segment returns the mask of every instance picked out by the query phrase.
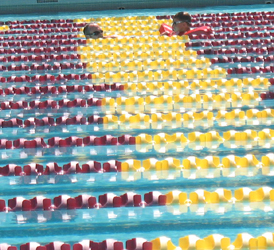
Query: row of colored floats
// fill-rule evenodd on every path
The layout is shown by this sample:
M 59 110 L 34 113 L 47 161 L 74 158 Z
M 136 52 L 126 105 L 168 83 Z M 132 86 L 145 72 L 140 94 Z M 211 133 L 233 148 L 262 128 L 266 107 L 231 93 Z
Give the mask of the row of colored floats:
M 67 81 L 72 80 L 88 80 L 92 79 L 92 74 L 88 73 L 83 73 L 85 74 L 57 74 L 59 75 L 43 74 L 39 75 L 39 74 L 31 76 L 25 75 L 18 76 L 14 75 L 7 77 L 3 77 L 5 76 L 0 77 L 0 81 L 2 84 L 2 87 L 4 83 L 15 83 L 20 82 L 20 83 L 24 82 L 33 83 L 45 82 L 50 83 L 58 82 L 63 84 Z
M 225 48 L 215 49 L 211 48 L 207 49 L 202 49 L 197 51 L 198 55 L 218 55 L 231 54 L 235 54 L 240 55 L 238 54 L 248 55 L 246 54 L 255 55 L 265 55 L 272 54 L 273 52 L 273 48 L 269 46 L 270 47 L 259 47 L 255 46 L 257 47 L 243 48 Z
M 4 48 L 11 48 L 15 49 L 17 48 L 40 47 L 60 46 L 66 46 L 70 48 L 71 48 L 71 45 L 80 46 L 82 46 L 86 44 L 86 41 L 82 39 L 77 39 L 72 40 L 66 39 L 56 39 L 48 40 L 50 39 L 44 40 L 36 39 L 38 40 L 29 40 L 17 41 L 19 40 L 13 41 L 4 41 L 0 43 Z
M 185 95 L 181 94 L 172 96 L 171 95 L 153 96 L 142 97 L 138 96 L 132 97 L 119 97 L 115 99 L 110 97 L 104 98 L 102 100 L 102 110 L 109 110 L 116 109 L 120 112 L 123 107 L 125 111 L 131 111 L 134 105 L 140 112 L 151 108 L 145 105 L 151 105 L 156 107 L 158 105 L 167 105 L 166 110 L 167 111 L 175 109 L 186 109 L 193 108 L 206 109 L 214 107 L 215 108 L 220 109 L 220 107 L 239 107 L 245 105 L 258 105 L 261 100 L 260 95 L 256 92 L 250 92 L 246 93 L 236 92 L 237 93 L 203 94 L 199 94 Z M 183 106 L 179 105 L 181 104 L 186 104 Z
M 111 250 L 177 250 L 207 250 L 220 249 L 224 250 L 235 249 L 241 250 L 242 249 L 270 249 L 274 244 L 272 232 L 267 232 L 257 237 L 254 237 L 247 233 L 239 233 L 234 241 L 230 238 L 220 234 L 212 234 L 200 239 L 197 235 L 188 235 L 180 238 L 177 246 L 173 243 L 169 237 L 162 236 L 149 241 L 143 238 L 135 238 L 127 240 L 124 245 L 122 241 L 118 241 L 114 239 L 107 239 L 101 242 L 97 242 L 90 240 L 85 240 L 73 244 L 69 244 L 61 241 L 57 241 L 42 245 L 36 242 L 30 242 L 20 245 L 20 247 L 14 246 L 4 243 L 0 245 L 2 250 L 16 250 L 20 248 L 20 250 L 79 250 L 88 249 Z
M 127 70 L 131 71 L 138 70 L 138 71 L 149 70 L 168 69 L 172 68 L 176 69 L 185 68 L 185 69 L 194 67 L 199 68 L 208 68 L 211 64 L 210 59 L 203 57 L 199 58 L 193 57 L 195 58 L 179 59 L 175 60 L 169 59 L 163 60 L 165 59 L 152 60 L 148 59 L 140 61 L 134 60 L 131 61 L 129 60 L 118 62 L 113 61 L 111 62 L 91 62 L 87 63 L 87 70 L 92 72 L 119 71 L 123 71 Z
M 119 97 L 115 99 L 109 97 L 101 99 L 95 98 L 83 99 L 79 98 L 72 100 L 66 99 L 62 99 L 58 101 L 53 100 L 41 101 L 20 101 L 14 102 L 12 101 L 0 102 L 0 110 L 23 109 L 27 110 L 34 109 L 55 109 L 79 107 L 101 106 L 101 110 L 110 114 L 116 110 L 119 113 L 123 111 L 130 112 L 135 109 L 139 112 L 144 112 L 153 108 L 155 108 L 155 112 L 158 108 L 161 112 L 162 108 L 161 105 L 167 105 L 166 109 L 167 111 L 174 110 L 187 110 L 192 108 L 197 109 L 202 109 L 215 108 L 219 109 L 224 107 L 229 108 L 234 108 L 249 104 L 258 105 L 262 101 L 257 92 L 249 92 L 247 93 L 243 93 L 223 94 L 225 93 L 217 94 L 206 94 L 202 95 L 198 94 L 186 95 L 182 95 L 169 96 L 171 95 L 155 96 L 139 97 L 139 96 L 127 98 L 128 97 Z M 185 104 L 182 108 L 181 104 Z
M 50 35 L 22 35 L 4 36 L 0 37 L 0 41 L 30 41 L 47 40 L 66 40 L 70 39 L 73 40 L 77 38 L 77 34 L 54 34 Z
M 17 95 L 38 95 L 54 94 L 71 93 L 84 92 L 82 93 L 91 92 L 96 92 L 100 91 L 103 92 L 108 91 L 108 92 L 121 90 L 120 91 L 124 90 L 124 85 L 117 83 L 116 83 L 109 85 L 110 84 L 92 85 L 76 85 L 78 84 L 72 85 L 50 86 L 42 86 L 28 87 L 24 86 L 20 87 L 12 87 L 0 89 L 0 95 L 12 96 Z M 75 75 L 79 77 L 78 81 L 79 80 L 81 79 L 81 75 Z M 71 77 L 72 79 L 76 80 L 78 80 L 72 77 Z
M 154 113 L 150 115 L 145 113 L 139 113 L 135 115 L 124 112 L 119 116 L 115 115 L 97 116 L 99 115 L 83 116 L 79 115 L 70 117 L 64 116 L 56 117 L 58 118 L 48 117 L 39 118 L 31 117 L 26 119 L 12 118 L 8 120 L 0 119 L 0 128 L 39 127 L 48 126 L 52 127 L 74 125 L 97 125 L 102 124 L 104 130 L 108 130 L 119 129 L 126 130 L 138 128 L 141 129 L 161 129 L 169 125 L 173 128 L 190 127 L 192 128 L 198 126 L 202 127 L 225 126 L 232 125 L 236 126 L 251 125 L 268 125 L 273 124 L 274 113 L 273 109 L 268 109 L 260 110 L 254 109 L 244 110 L 236 109 L 232 111 L 219 111 L 215 114 L 209 111 L 195 112 L 190 111 L 183 114 L 174 112 L 170 112 L 165 114 L 161 113 Z
M 9 149 L 32 148 L 40 148 L 63 147 L 71 147 L 78 146 L 76 147 L 88 146 L 119 145 L 134 145 L 136 138 L 132 136 L 128 135 L 124 135 L 116 137 L 109 135 L 105 135 L 100 137 L 94 136 L 89 136 L 81 138 L 79 137 L 73 136 L 63 139 L 59 137 L 53 137 L 47 140 L 47 144 L 44 139 L 38 137 L 32 140 L 28 140 L 23 138 L 15 139 L 17 140 L 0 139 L 0 149 Z
M 217 67 L 217 68 L 192 69 L 170 70 L 156 70 L 134 71 L 130 72 L 122 71 L 116 73 L 114 72 L 101 73 L 101 72 L 94 73 L 92 76 L 93 82 L 98 83 L 126 82 L 135 81 L 141 81 L 148 80 L 146 81 L 177 80 L 182 80 L 205 79 L 203 80 L 210 79 L 218 79 L 225 78 L 227 74 L 226 70 L 222 68 Z
M 215 57 L 210 60 L 212 64 L 213 63 L 245 63 L 257 63 L 257 65 L 268 64 L 268 63 L 270 64 L 273 60 L 273 55 L 267 56 L 262 56 L 258 57 L 239 55 L 235 56 L 229 56 L 219 57 Z
M 237 91 L 238 90 L 242 90 L 243 93 L 246 88 L 252 88 L 250 87 L 257 88 L 268 89 L 268 87 L 274 83 L 273 79 L 264 78 L 260 77 L 258 78 L 243 78 L 241 79 L 237 78 L 225 79 L 212 80 L 214 79 L 206 80 L 180 81 L 168 81 L 160 82 L 162 81 L 152 82 L 137 82 L 139 83 L 131 82 L 125 83 L 124 87 L 127 92 L 133 92 L 134 95 L 136 95 L 135 92 L 144 92 L 149 93 L 153 92 L 153 93 L 172 92 L 175 94 L 181 93 L 182 94 L 188 94 L 190 90 L 194 91 L 207 90 L 219 90 L 221 89 Z
M 89 52 L 100 51 L 104 51 L 104 53 L 108 51 L 115 51 L 119 52 L 124 51 L 144 51 L 151 50 L 155 51 L 162 50 L 179 50 L 177 49 L 183 50 L 185 49 L 185 45 L 184 41 L 180 41 L 176 40 L 176 41 L 171 40 L 171 41 L 164 42 L 157 40 L 156 40 L 149 43 L 143 43 L 123 44 L 119 42 L 116 44 L 93 45 L 83 46 L 78 46 L 76 51 L 80 54 Z
M 159 130 L 165 128 L 183 128 L 181 127 L 192 129 L 196 127 L 202 127 L 209 128 L 217 126 L 223 127 L 232 125 L 237 127 L 247 125 L 269 125 L 273 124 L 273 113 L 266 110 L 261 111 L 255 110 L 248 110 L 249 115 L 245 115 L 244 111 L 237 109 L 230 112 L 224 111 L 219 111 L 215 116 L 212 112 L 204 111 L 198 113 L 189 111 L 183 114 L 172 112 L 166 114 L 158 113 L 157 112 L 151 115 L 140 113 L 136 109 L 136 115 L 122 113 L 120 116 L 108 115 L 101 117 L 98 124 L 103 124 L 103 129 L 108 130 L 119 129 L 123 130 L 140 129 L 155 129 Z M 36 120 L 34 124 L 29 122 L 31 118 L 24 121 L 15 122 L 8 120 L 1 123 L 2 127 L 39 126 L 41 120 Z M 80 118 L 73 117 L 71 118 L 63 118 L 62 121 L 63 121 L 62 125 L 79 124 L 85 125 L 90 123 Z M 57 126 L 62 123 L 58 122 L 52 126 Z
M 253 40 L 255 39 L 251 39 L 223 40 L 217 40 L 197 41 L 190 41 L 185 43 L 185 46 L 188 47 L 196 48 L 203 47 L 209 47 L 207 48 L 213 47 L 232 46 L 232 45 L 237 48 L 240 47 L 242 48 L 244 46 L 264 46 L 268 45 L 270 46 L 274 41 L 274 39 L 270 39 L 264 38 L 266 39 L 259 39 Z
M 103 73 L 99 72 L 92 74 L 88 73 L 82 74 L 73 74 L 64 74 L 52 75 L 50 74 L 29 76 L 27 75 L 15 76 L 3 77 L 5 76 L 0 77 L 0 82 L 4 83 L 7 82 L 41 82 L 45 81 L 52 82 L 65 80 L 79 80 L 92 79 L 92 82 L 97 84 L 100 83 L 105 83 L 107 84 L 117 82 L 143 81 L 146 80 L 150 81 L 173 80 L 189 80 L 198 79 L 203 80 L 212 79 L 212 78 L 216 80 L 226 76 L 226 70 L 222 68 L 205 68 L 203 69 L 195 69 L 189 70 L 185 69 L 179 70 L 153 70 L 121 72 L 111 72 Z
M 269 154 L 261 156 L 261 160 L 258 160 L 256 156 L 252 154 L 249 154 L 243 157 L 239 157 L 235 155 L 231 155 L 223 157 L 213 156 L 207 156 L 203 158 L 192 156 L 182 159 L 170 157 L 160 160 L 153 158 L 143 159 L 145 160 L 128 159 L 124 161 L 112 160 L 106 162 L 90 161 L 81 164 L 77 161 L 70 162 L 61 166 L 54 162 L 47 163 L 45 166 L 40 164 L 34 163 L 27 164 L 23 166 L 19 166 L 15 164 L 9 164 L 3 167 L 0 167 L 0 176 L 15 176 L 46 175 L 61 175 L 85 173 L 96 173 L 119 172 L 138 172 L 161 171 L 172 170 L 181 171 L 188 170 L 219 169 L 225 173 L 229 170 L 253 168 L 262 169 L 262 174 L 267 175 L 271 173 L 271 169 L 274 165 L 274 157 L 273 153 L 269 153 Z M 227 174 L 223 175 L 227 177 Z
M 244 131 L 238 131 L 234 130 L 224 131 L 220 134 L 216 131 L 212 131 L 205 133 L 195 131 L 195 132 L 188 133 L 187 137 L 182 133 L 177 132 L 173 134 L 160 133 L 155 135 L 145 134 L 140 134 L 137 136 L 123 135 L 119 137 L 115 137 L 110 135 L 105 135 L 101 137 L 91 136 L 84 137 L 84 138 L 73 136 L 65 138 L 55 137 L 48 139 L 46 144 L 43 138 L 39 137 L 32 140 L 21 138 L 14 140 L 0 139 L 0 149 L 39 148 L 64 147 L 104 146 L 102 145 L 136 145 L 137 150 L 142 150 L 146 149 L 141 145 L 153 147 L 158 150 L 161 146 L 169 145 L 172 147 L 176 148 L 177 144 L 181 144 L 181 150 L 185 147 L 199 146 L 204 147 L 219 147 L 221 143 L 224 147 L 248 146 L 246 147 L 264 146 L 270 146 L 273 144 L 274 134 L 274 130 L 269 129 L 265 129 L 258 131 L 248 129 Z
M 84 173 L 95 173 L 118 172 L 138 172 L 157 171 L 174 170 L 178 171 L 185 170 L 214 169 L 219 169 L 225 171 L 225 169 L 240 169 L 253 168 L 262 169 L 262 174 L 269 174 L 271 169 L 274 165 L 274 157 L 273 153 L 269 153 L 269 154 L 261 156 L 261 160 L 258 160 L 256 156 L 252 154 L 249 154 L 243 157 L 239 157 L 235 155 L 231 155 L 223 157 L 213 156 L 207 156 L 203 158 L 192 156 L 182 159 L 170 157 L 160 160 L 153 158 L 143 159 L 145 160 L 128 159 L 124 161 L 112 160 L 106 162 L 90 161 L 81 164 L 77 161 L 73 161 L 63 165 L 64 166 L 60 166 L 55 162 L 51 162 L 44 165 L 33 163 L 27 164 L 23 166 L 20 166 L 16 164 L 9 164 L 3 167 L 0 167 L 0 176 L 18 176 L 41 175 L 60 175 Z
M 20 64 L 23 63 L 23 64 L 27 62 L 52 62 L 64 60 L 68 61 L 81 59 L 80 58 L 80 55 L 79 55 L 75 53 L 63 54 L 57 54 L 59 53 L 55 54 L 37 55 L 36 54 L 26 55 L 9 55 L 5 57 L 4 56 L 0 56 L 0 60 L 2 63 L 11 62 L 19 62 Z
M 79 63 L 63 62 L 65 63 L 54 62 L 53 65 L 47 63 L 43 63 L 39 64 L 37 62 L 35 63 L 23 63 L 19 65 L 15 64 L 11 64 L 6 66 L 2 65 L 0 67 L 0 71 L 29 71 L 32 73 L 42 72 L 49 72 L 56 71 L 61 72 L 59 71 L 70 69 L 68 70 L 75 69 L 79 69 L 77 70 L 85 69 L 86 67 L 86 63 L 77 62 Z M 80 81 L 80 75 L 78 75 L 79 77 L 78 81 L 79 79 Z
M 18 54 L 16 55 L 23 54 L 23 56 L 36 55 L 40 55 L 41 53 L 50 54 L 55 54 L 62 53 L 73 54 L 77 49 L 77 47 L 73 46 L 58 46 L 58 44 L 53 46 L 45 47 L 41 47 L 35 46 L 40 43 L 39 42 L 35 42 L 34 44 L 33 42 L 34 47 L 27 48 L 23 47 L 15 48 L 1 48 L 0 50 L 0 54 L 3 55 Z M 2 61 L 4 62 L 3 58 Z
M 192 50 L 186 50 L 188 51 L 180 50 L 169 50 L 167 51 L 161 50 L 157 51 L 134 51 L 108 52 L 90 52 L 79 54 L 80 59 L 85 62 L 96 61 L 114 61 L 133 60 L 138 59 L 147 60 L 149 57 L 151 61 L 152 60 L 158 59 L 162 58 L 167 60 L 168 59 L 180 60 L 180 58 L 198 57 L 197 56 L 197 52 Z
M 96 92 L 125 90 L 129 96 L 133 95 L 136 96 L 136 92 L 144 92 L 148 94 L 158 95 L 176 93 L 188 95 L 191 91 L 195 91 L 197 93 L 204 91 L 212 91 L 229 90 L 245 92 L 247 89 L 254 88 L 262 90 L 266 90 L 274 83 L 273 79 L 261 78 L 244 78 L 242 79 L 236 78 L 231 79 L 205 80 L 181 81 L 174 81 L 140 82 L 136 83 L 134 82 L 130 82 L 123 84 L 116 83 L 110 84 L 101 84 L 93 85 L 89 84 L 81 85 L 73 84 L 75 85 L 45 86 L 28 87 L 24 86 L 18 87 L 9 87 L 0 89 L 0 95 L 35 95 L 37 94 L 44 95 L 49 93 L 53 94 L 72 93 L 83 93 L 95 91 Z M 85 79 L 86 75 L 71 74 L 69 75 L 63 75 L 62 79 L 57 77 L 61 84 L 66 81 L 73 80 L 79 81 Z M 50 75 L 45 75 L 38 78 L 41 82 L 48 81 L 54 83 L 55 79 Z M 18 79 L 12 78 L 7 78 L 16 82 L 26 80 L 32 81 L 29 78 L 19 77 Z M 32 79 L 36 82 L 37 77 Z
M 163 123 L 166 122 L 178 122 L 205 121 L 209 122 L 217 121 L 219 123 L 223 122 L 227 120 L 232 120 L 243 121 L 243 126 L 250 119 L 259 121 L 258 123 L 268 120 L 272 120 L 274 116 L 274 109 L 263 109 L 265 110 L 252 109 L 244 110 L 236 109 L 231 111 L 222 110 L 215 113 L 209 111 L 195 112 L 190 111 L 182 114 L 182 113 L 171 112 L 167 113 L 152 113 L 154 114 L 139 113 L 135 115 L 134 114 L 124 113 L 119 116 L 112 115 L 108 115 L 101 118 L 101 123 L 106 124 L 112 125 L 118 123 L 121 127 L 124 123 L 128 124 L 135 123 L 149 123 L 151 124 L 155 122 Z M 59 123 L 56 119 L 56 125 Z
M 0 212 L 22 211 L 41 210 L 77 209 L 87 209 L 111 207 L 140 207 L 152 206 L 179 205 L 185 205 L 190 206 L 198 204 L 214 204 L 229 203 L 234 204 L 246 202 L 274 202 L 274 190 L 270 187 L 262 187 L 255 190 L 245 187 L 244 188 L 240 188 L 233 191 L 231 190 L 220 188 L 212 192 L 201 189 L 188 193 L 177 190 L 171 191 L 166 194 L 156 191 L 149 192 L 142 195 L 133 192 L 129 192 L 121 195 L 117 195 L 113 193 L 102 194 L 97 198 L 91 195 L 87 194 L 80 195 L 76 197 L 72 197 L 68 195 L 60 195 L 52 199 L 42 196 L 38 196 L 31 199 L 26 199 L 23 197 L 17 197 L 10 199 L 7 202 L 0 198 Z
M 180 42 L 184 43 L 189 41 L 189 40 L 188 36 L 170 36 L 172 37 L 166 36 L 145 36 L 147 35 L 140 37 L 130 37 L 130 36 L 118 38 L 95 39 L 87 39 L 86 44 L 91 46 L 109 45 L 113 45 L 122 44 L 120 45 L 127 44 L 137 44 L 156 43 L 163 43 Z
M 274 130 L 266 128 L 260 131 L 257 131 L 249 129 L 242 131 L 231 130 L 219 132 L 215 131 L 211 131 L 206 133 L 196 132 L 198 131 L 188 133 L 187 137 L 182 133 L 178 132 L 173 134 L 160 133 L 155 135 L 143 134 L 136 136 L 136 144 L 154 144 L 152 145 L 160 144 L 185 143 L 187 144 L 193 142 L 201 143 L 206 142 L 217 142 L 221 143 L 230 142 L 235 142 L 241 144 L 242 142 L 245 146 L 246 142 L 247 142 L 256 144 L 266 140 L 272 140 L 274 135 Z

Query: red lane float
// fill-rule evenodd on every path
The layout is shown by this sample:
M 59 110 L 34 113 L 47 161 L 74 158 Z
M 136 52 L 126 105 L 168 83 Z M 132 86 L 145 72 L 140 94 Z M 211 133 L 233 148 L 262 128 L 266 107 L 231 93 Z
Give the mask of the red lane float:
M 73 23 L 43 23 L 21 24 L 23 23 L 15 24 L 9 24 L 9 28 L 12 29 L 42 29 L 50 29 L 67 28 L 80 28 L 85 26 L 85 23 L 75 23 L 71 22 Z
M 118 196 L 112 193 L 108 193 L 106 194 L 100 195 L 99 198 L 99 202 L 102 208 L 103 207 L 121 207 L 122 205 L 121 197 Z
M 76 161 L 65 164 L 62 166 L 58 166 L 58 164 L 54 162 L 49 163 L 45 166 L 35 163 L 31 163 L 23 166 L 19 166 L 15 164 L 9 164 L 3 167 L 0 167 L 0 176 L 17 176 L 21 175 L 23 176 L 28 175 L 26 176 L 33 175 L 63 175 L 67 174 L 88 173 L 117 172 L 121 172 L 121 162 L 116 160 L 112 160 L 107 162 L 102 163 L 95 161 L 89 161 L 81 165 Z M 131 198 L 127 197 L 127 198 L 123 197 L 129 201 L 127 202 L 132 202 Z M 105 167 L 110 166 L 112 167 Z
M 84 39 L 79 38 L 78 39 L 77 34 L 53 34 L 51 35 L 36 35 L 32 36 L 28 35 L 21 35 L 14 37 L 16 36 L 6 36 L 0 37 L 0 41 L 5 42 L 15 42 L 13 41 L 20 42 L 21 40 L 21 44 L 24 40 L 24 42 L 33 41 L 37 42 L 38 41 L 48 42 L 53 41 L 57 41 L 62 40 L 60 41 L 71 40 L 77 40 L 84 41 Z
M 211 40 L 200 42 L 188 42 L 185 44 L 187 48 L 188 47 L 193 47 L 191 48 L 200 47 L 212 47 L 231 46 L 235 46 L 239 47 L 244 46 L 257 46 L 257 48 L 260 44 L 261 46 L 270 45 L 274 42 L 274 39 L 258 39 L 254 40 L 223 40 L 209 41 Z M 270 49 L 273 47 L 269 46 L 269 50 Z
M 0 212 L 32 211 L 41 210 L 60 210 L 67 209 L 65 210 L 76 209 L 90 209 L 99 208 L 122 207 L 124 206 L 129 207 L 136 207 L 143 206 L 141 207 L 152 206 L 161 206 L 166 205 L 166 196 L 154 191 L 144 194 L 144 201 L 141 195 L 129 192 L 119 196 L 113 193 L 108 193 L 98 196 L 98 200 L 96 197 L 86 194 L 79 195 L 76 197 L 72 197 L 68 195 L 63 194 L 55 197 L 52 200 L 43 196 L 38 196 L 28 200 L 23 197 L 15 197 L 6 201 L 2 199 L 0 201 Z M 149 196 L 154 196 L 155 201 L 147 202 Z M 125 197 L 129 197 L 130 201 L 125 199 Z
M 166 205 L 166 195 L 161 194 L 159 191 L 154 191 L 152 192 L 146 193 L 144 196 L 144 200 L 146 205 L 150 206 L 153 205 Z
M 5 54 L 3 55 L 9 54 L 13 55 L 14 54 L 35 54 L 39 55 L 44 54 L 50 54 L 66 52 L 75 52 L 77 51 L 77 47 L 75 46 L 49 46 L 51 47 L 38 48 L 34 47 L 28 48 L 20 48 L 22 47 L 16 48 L 1 48 L 0 50 L 0 54 Z
M 101 106 L 101 99 L 93 98 L 86 99 L 82 99 L 78 98 L 79 99 L 69 100 L 59 100 L 58 102 L 53 100 L 41 101 L 43 102 L 37 101 L 29 101 L 31 102 L 21 101 L 15 102 L 9 101 L 0 103 L 0 108 L 1 110 L 20 109 L 58 109 L 65 108 L 80 107 L 84 107 Z M 21 120 L 16 120 L 17 122 Z
M 46 63 L 60 61 L 79 60 L 81 56 L 75 53 L 67 54 L 53 54 L 49 53 L 51 54 L 34 55 L 30 55 L 26 56 L 24 55 L 13 56 L 15 55 L 7 56 L 0 56 L 0 62 L 4 62 L 2 63 L 9 62 L 37 62 L 35 63 L 41 62 Z M 54 63 L 52 69 L 60 69 L 60 67 L 54 67 Z
M 226 48 L 228 49 L 223 48 L 217 49 L 219 48 L 213 48 L 197 50 L 197 54 L 200 55 L 225 55 L 223 54 L 232 55 L 237 55 L 235 54 L 241 55 L 241 54 L 246 56 L 247 54 L 266 55 L 273 53 L 274 49 L 271 47 L 259 47 L 241 48 L 237 48 L 234 47 L 230 48 Z
M 37 36 L 37 34 L 52 36 L 54 35 L 58 36 L 59 35 L 70 35 L 71 33 L 75 33 L 74 34 L 79 32 L 79 28 L 73 28 L 71 29 L 66 29 L 66 30 L 62 29 L 58 29 L 54 30 L 54 29 L 45 30 L 41 29 L 37 30 L 33 30 L 29 29 L 30 30 L 24 29 L 20 29 L 18 30 L 12 29 L 4 31 L 0 31 L 0 33 L 2 36 L 7 35 L 20 35 L 24 36 L 25 35 L 29 36 L 30 35 Z M 73 30 L 73 32 L 69 31 L 68 30 Z
M 28 35 L 16 36 L 4 36 L 0 37 L 0 41 L 12 41 L 17 40 L 26 41 L 46 40 L 55 40 L 72 39 L 77 39 L 82 40 L 78 38 L 77 34 L 54 34 L 52 35 L 36 35 L 32 36 Z
M 39 47 L 58 46 L 66 46 L 66 45 L 70 47 L 75 44 L 74 48 L 75 47 L 86 44 L 86 41 L 82 39 L 56 39 L 46 40 L 42 40 L 38 39 L 40 40 L 24 40 L 20 41 L 16 40 L 17 41 L 9 40 L 0 42 L 0 45 L 2 45 L 2 47 L 9 47 L 7 48 L 20 47 L 18 48 L 24 47 L 26 50 L 26 47 Z
M 18 176 L 22 174 L 22 167 L 20 166 L 15 165 L 17 164 L 9 164 L 3 167 L 0 167 L 0 175 L 3 176 Z
M 89 249 L 106 250 L 122 250 L 124 249 L 123 244 L 123 242 L 120 242 L 113 239 L 108 239 L 101 242 L 96 242 L 89 240 L 85 240 L 81 242 L 73 244 L 73 250 L 85 250 Z
M 64 28 L 60 27 L 54 28 L 45 29 L 41 28 L 37 29 L 25 29 L 25 25 L 15 25 L 9 30 L 13 30 L 16 32 L 13 34 L 42 34 L 59 33 L 74 33 L 79 32 L 80 28 L 74 27 L 76 28 Z M 8 34 L 10 34 L 9 32 Z
M 41 247 L 42 247 L 39 243 L 35 242 L 30 242 L 28 243 L 23 244 L 20 246 L 20 250 L 35 250 L 37 249 L 42 250 Z M 45 248 L 44 250 L 46 250 Z
M 240 56 L 242 55 L 236 56 L 236 55 L 234 56 L 226 56 L 213 58 L 211 59 L 211 63 L 239 63 L 252 62 L 256 63 L 257 62 L 262 62 L 269 63 L 273 62 L 274 58 L 273 54 L 267 57 L 259 56 L 260 57 L 246 56 Z
M 135 137 L 128 135 L 124 135 L 119 137 L 115 137 L 110 135 L 105 135 L 101 137 L 89 136 L 82 138 L 77 137 L 73 136 L 63 139 L 59 137 L 51 137 L 46 144 L 43 138 L 36 138 L 32 140 L 27 140 L 23 138 L 17 139 L 13 141 L 5 139 L 0 139 L 0 149 L 6 149 L 37 148 L 41 148 L 64 147 L 72 147 L 95 146 L 118 145 L 135 145 Z M 111 164 L 105 169 L 113 170 L 110 166 Z
M 43 165 L 42 165 L 35 163 L 32 163 L 25 165 L 23 168 L 24 175 L 42 175 L 44 171 L 44 169 Z
M 0 95 L 15 95 L 34 94 L 41 94 L 43 95 L 51 93 L 52 94 L 71 93 L 83 92 L 88 92 L 109 91 L 107 92 L 116 91 L 123 91 L 124 89 L 124 85 L 119 83 L 115 83 L 110 85 L 109 84 L 91 85 L 68 85 L 56 87 L 54 86 L 41 86 L 29 87 L 23 86 L 18 88 L 14 87 L 0 89 Z M 72 74 L 67 76 L 67 79 L 71 80 L 72 79 L 77 77 Z
M 148 242 L 146 239 L 142 238 L 132 238 L 134 239 L 127 240 L 126 243 L 126 249 L 131 250 L 152 250 L 152 242 Z
M 92 74 L 88 73 L 83 73 L 85 74 L 60 74 L 56 76 L 48 74 L 42 75 L 37 75 L 30 77 L 26 75 L 18 76 L 0 77 L 0 82 L 5 83 L 5 82 L 9 83 L 20 82 L 27 82 L 31 83 L 50 82 L 52 83 L 57 82 L 61 82 L 73 80 L 88 80 L 92 79 Z
M 72 125 L 76 124 L 80 125 L 101 124 L 103 123 L 103 118 L 98 116 L 99 115 L 92 115 L 88 117 L 81 116 L 69 117 L 64 116 L 60 117 L 54 119 L 53 117 L 45 117 L 40 119 L 33 117 L 35 118 L 28 118 L 28 119 L 24 121 L 20 119 L 16 118 L 13 118 L 9 120 L 6 120 L 0 119 L 0 127 L 4 128 L 13 127 L 23 127 L 44 126 L 51 126 Z
M 270 100 L 274 99 L 274 92 L 270 91 L 263 93 L 260 94 L 260 96 L 262 99 L 263 100 Z M 273 82 L 272 80 L 272 84 L 273 86 Z
M 59 241 L 49 243 L 44 246 L 40 245 L 40 243 L 34 242 L 30 242 L 23 244 L 22 243 L 18 249 L 17 246 L 13 246 L 6 243 L 1 243 L 0 246 L 1 250 L 19 250 L 17 249 L 24 250 L 71 250 L 69 249 L 78 250 L 94 249 L 101 250 L 124 250 L 122 249 L 131 250 L 152 250 L 153 243 L 143 238 L 133 238 L 125 241 L 125 248 L 123 242 L 112 239 L 106 239 L 101 242 L 97 242 L 90 240 L 84 240 L 80 242 L 75 243 L 72 245 Z
M 141 195 L 137 194 L 133 192 L 128 192 L 120 196 L 121 198 L 121 202 L 122 206 L 132 206 L 136 207 L 141 206 L 143 205 L 142 200 L 142 199 Z
M 121 161 L 111 161 L 102 163 L 95 161 L 89 161 L 81 165 L 76 161 L 70 162 L 60 167 L 56 162 L 50 162 L 46 164 L 46 166 L 41 165 L 36 163 L 31 163 L 23 166 L 19 166 L 15 164 L 9 164 L 3 167 L 0 167 L 0 176 L 17 176 L 21 175 L 23 176 L 28 175 L 26 176 L 33 175 L 64 175 L 68 174 L 87 173 L 121 172 Z M 109 164 L 112 165 L 112 169 L 105 166 Z M 126 199 L 130 199 L 129 197 Z
M 269 66 L 261 67 L 257 66 L 255 67 L 245 67 L 229 68 L 227 71 L 228 74 L 260 74 L 273 73 L 274 71 L 274 66 Z
M 235 39 L 254 38 L 267 38 L 267 37 L 271 38 L 274 36 L 274 32 L 270 32 L 266 31 L 268 32 L 249 32 L 235 33 L 231 32 L 226 34 L 218 34 L 220 33 L 215 34 L 205 35 L 206 34 L 196 35 L 191 35 L 189 36 L 192 40 L 197 39 L 201 40 L 203 39 L 218 40 Z
M 6 21 L 2 23 L 6 25 L 19 24 L 24 24 L 41 23 L 73 23 L 73 19 L 52 19 L 42 20 L 36 19 L 38 20 L 22 20 Z
M 70 244 L 65 243 L 60 241 L 55 241 L 57 242 L 52 242 L 48 244 L 45 245 L 46 250 L 70 250 L 71 248 Z M 38 250 L 37 248 L 36 250 Z

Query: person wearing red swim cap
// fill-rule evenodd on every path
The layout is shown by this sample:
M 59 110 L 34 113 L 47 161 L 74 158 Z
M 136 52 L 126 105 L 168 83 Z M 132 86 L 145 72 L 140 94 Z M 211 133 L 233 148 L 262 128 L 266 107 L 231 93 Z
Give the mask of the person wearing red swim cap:
M 103 31 L 98 24 L 94 23 L 88 23 L 90 24 L 86 24 L 83 30 L 84 36 L 85 34 L 86 39 L 90 39 L 107 38 L 115 38 L 120 37 L 115 35 L 108 36 L 104 36 Z
M 191 17 L 189 13 L 185 12 L 179 12 L 173 16 L 173 20 L 172 27 L 168 26 L 169 25 L 164 24 L 161 26 L 160 31 L 161 35 L 166 35 L 171 36 L 176 35 L 180 36 L 185 35 L 196 35 L 205 34 L 207 35 L 212 33 L 212 31 L 210 27 L 206 26 L 199 27 L 194 29 L 191 29 Z
M 191 17 L 189 13 L 185 12 L 178 12 L 173 18 L 172 28 L 175 34 L 180 36 L 185 34 L 186 32 L 190 31 L 191 23 Z

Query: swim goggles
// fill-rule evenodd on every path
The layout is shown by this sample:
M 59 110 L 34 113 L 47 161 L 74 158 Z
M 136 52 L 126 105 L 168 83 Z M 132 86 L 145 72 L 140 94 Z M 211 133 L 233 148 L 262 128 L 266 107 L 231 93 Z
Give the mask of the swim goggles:
M 98 30 L 100 31 L 96 31 L 92 33 L 88 34 L 85 35 L 89 36 L 97 36 L 102 33 L 103 33 L 103 30 Z
M 172 25 L 175 25 L 180 23 L 184 23 L 184 22 L 188 23 L 190 22 L 186 20 L 183 20 L 179 21 L 173 21 Z

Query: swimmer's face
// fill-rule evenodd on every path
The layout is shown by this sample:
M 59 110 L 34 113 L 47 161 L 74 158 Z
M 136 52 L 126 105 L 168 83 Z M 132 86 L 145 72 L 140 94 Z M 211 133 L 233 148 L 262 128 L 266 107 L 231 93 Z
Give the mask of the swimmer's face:
M 180 19 L 174 18 L 173 21 L 172 27 L 173 31 L 177 33 L 184 32 L 188 31 L 189 29 L 189 24 L 187 22 L 179 20 Z
M 103 38 L 103 31 L 100 27 L 99 25 L 90 25 L 88 28 L 88 29 L 85 35 L 87 39 L 94 39 Z

